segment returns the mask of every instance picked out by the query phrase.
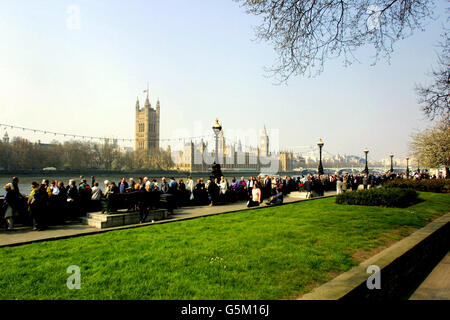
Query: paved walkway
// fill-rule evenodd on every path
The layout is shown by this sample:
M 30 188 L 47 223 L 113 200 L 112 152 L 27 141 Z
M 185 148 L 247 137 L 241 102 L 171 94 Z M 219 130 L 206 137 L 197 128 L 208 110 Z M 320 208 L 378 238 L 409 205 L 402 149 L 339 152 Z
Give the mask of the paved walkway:
M 36 242 L 61 239 L 92 234 L 97 234 L 114 230 L 133 228 L 155 224 L 159 224 L 192 219 L 200 217 L 208 216 L 244 210 L 255 209 L 259 207 L 247 208 L 245 202 L 240 202 L 231 204 L 215 206 L 211 207 L 207 206 L 201 206 L 183 207 L 175 210 L 173 215 L 171 215 L 169 219 L 157 221 L 153 223 L 148 223 L 133 225 L 129 225 L 104 229 L 99 229 L 79 223 L 73 223 L 62 226 L 52 226 L 44 231 L 32 231 L 30 227 L 25 227 L 11 231 L 0 231 L 0 247 L 21 245 Z M 293 192 L 288 196 L 284 198 L 284 204 L 302 201 L 306 200 L 297 192 Z M 335 191 L 325 192 L 325 197 L 331 196 L 335 196 Z M 267 207 L 263 203 L 259 208 Z
M 450 300 L 450 251 L 447 254 L 433 270 L 424 281 L 417 289 L 410 298 L 410 300 Z

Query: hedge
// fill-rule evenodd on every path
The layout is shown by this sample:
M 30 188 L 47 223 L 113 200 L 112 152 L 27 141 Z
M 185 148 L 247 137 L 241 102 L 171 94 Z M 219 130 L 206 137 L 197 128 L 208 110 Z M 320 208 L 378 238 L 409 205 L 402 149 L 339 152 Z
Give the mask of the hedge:
M 336 196 L 336 204 L 360 205 L 373 206 L 398 207 L 403 208 L 417 202 L 418 194 L 415 190 L 402 188 L 372 188 L 374 189 L 361 190 L 353 192 L 346 192 Z
M 431 192 L 440 193 L 450 193 L 450 179 L 434 179 L 418 180 L 408 179 L 410 180 L 404 179 L 397 179 L 395 180 L 390 180 L 386 182 L 383 186 L 387 188 L 406 188 L 413 189 L 419 191 Z

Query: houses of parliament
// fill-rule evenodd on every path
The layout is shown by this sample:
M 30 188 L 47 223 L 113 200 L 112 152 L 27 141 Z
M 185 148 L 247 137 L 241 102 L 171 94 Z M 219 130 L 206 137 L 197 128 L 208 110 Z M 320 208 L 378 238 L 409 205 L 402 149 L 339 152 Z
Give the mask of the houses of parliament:
M 220 163 L 224 171 L 260 171 L 267 167 L 267 159 L 269 156 L 274 157 L 279 160 L 278 171 L 283 172 L 288 172 L 293 170 L 293 156 L 292 152 L 280 152 L 275 155 L 270 154 L 269 136 L 264 126 L 259 141 L 259 146 L 250 150 L 244 152 L 240 143 L 231 145 L 226 144 L 223 130 L 220 132 L 218 149 L 220 157 Z M 155 108 L 152 107 L 147 91 L 147 95 L 143 109 L 140 106 L 139 97 L 136 102 L 135 133 L 135 151 L 144 151 L 150 153 L 160 151 L 160 101 L 157 99 Z M 185 144 L 183 150 L 171 151 L 172 160 L 175 164 L 173 169 L 191 172 L 209 172 L 215 155 L 215 150 L 208 150 L 208 143 L 202 140 L 198 143 L 191 141 Z

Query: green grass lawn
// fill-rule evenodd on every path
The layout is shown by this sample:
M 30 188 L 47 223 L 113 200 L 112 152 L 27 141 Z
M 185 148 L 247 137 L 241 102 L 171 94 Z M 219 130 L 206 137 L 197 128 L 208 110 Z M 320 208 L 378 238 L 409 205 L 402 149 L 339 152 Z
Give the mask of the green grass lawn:
M 0 299 L 275 299 L 294 298 L 308 291 L 310 287 L 331 280 L 331 275 L 348 270 L 358 263 L 351 257 L 356 251 L 367 250 L 383 245 L 386 234 L 405 227 L 420 228 L 443 213 L 450 211 L 450 195 L 442 194 L 420 193 L 420 197 L 426 201 L 404 209 L 339 205 L 334 203 L 334 198 L 323 199 L 258 210 L 251 210 L 178 222 L 110 232 L 102 234 L 0 249 Z M 65 284 L 69 275 L 66 271 L 69 265 L 78 265 L 81 270 L 81 290 L 69 290 Z

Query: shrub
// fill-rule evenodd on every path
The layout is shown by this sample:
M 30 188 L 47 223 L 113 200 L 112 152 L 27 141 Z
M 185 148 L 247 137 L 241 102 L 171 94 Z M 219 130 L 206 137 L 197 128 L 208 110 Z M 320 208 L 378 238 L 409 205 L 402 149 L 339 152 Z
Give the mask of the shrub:
M 450 179 L 437 179 L 415 180 L 397 179 L 395 180 L 391 180 L 384 183 L 384 187 L 389 188 L 407 188 L 422 191 L 440 193 L 446 193 L 450 192 Z
M 359 205 L 374 206 L 397 207 L 406 207 L 416 202 L 417 202 L 418 195 L 416 191 L 412 189 L 400 188 L 372 188 L 374 189 L 361 190 L 354 192 L 347 192 L 337 195 L 336 200 L 337 204 Z

